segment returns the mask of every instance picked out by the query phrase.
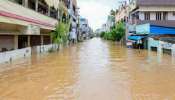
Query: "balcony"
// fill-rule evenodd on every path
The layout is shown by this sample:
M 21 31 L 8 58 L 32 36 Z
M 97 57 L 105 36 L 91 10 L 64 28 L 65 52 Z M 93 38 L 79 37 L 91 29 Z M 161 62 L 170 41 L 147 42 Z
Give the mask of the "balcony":
M 38 12 L 45 15 L 53 18 L 58 19 L 58 11 L 53 7 L 50 8 L 44 0 L 27 0 L 29 1 L 25 4 L 24 0 L 8 0 L 11 1 L 17 4 L 22 5 L 25 7 L 30 8 L 30 9 Z
M 143 24 L 147 24 L 148 23 L 152 25 L 164 26 L 169 27 L 174 27 L 175 25 L 175 20 L 136 20 L 136 24 L 138 25 Z
M 13 19 L 18 20 L 22 21 L 21 20 L 28 23 L 29 24 L 35 24 L 41 27 L 41 28 L 43 27 L 47 28 L 46 27 L 50 29 L 50 28 L 54 28 L 54 27 L 57 22 L 57 20 L 45 15 L 41 13 L 36 12 L 33 8 L 33 10 L 27 8 L 23 6 L 12 2 L 7 0 L 1 0 L 0 3 L 0 16 L 8 18 L 12 18 Z M 54 17 L 56 16 L 51 14 L 55 13 L 53 12 L 50 14 Z M 30 3 L 29 6 L 30 8 Z M 39 9 L 38 11 L 40 11 Z

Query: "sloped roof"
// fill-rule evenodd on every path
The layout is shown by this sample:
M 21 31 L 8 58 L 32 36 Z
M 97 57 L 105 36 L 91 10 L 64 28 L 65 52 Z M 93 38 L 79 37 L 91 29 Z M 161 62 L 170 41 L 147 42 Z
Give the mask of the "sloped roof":
M 137 0 L 137 5 L 142 6 L 175 6 L 175 0 Z

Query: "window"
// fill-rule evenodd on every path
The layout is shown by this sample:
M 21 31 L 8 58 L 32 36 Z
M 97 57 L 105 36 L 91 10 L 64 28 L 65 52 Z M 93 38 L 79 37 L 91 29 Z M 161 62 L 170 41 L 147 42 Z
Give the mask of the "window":
M 163 20 L 168 20 L 168 12 L 163 12 Z
M 162 20 L 162 13 L 160 12 L 156 12 L 156 20 Z
M 150 20 L 150 12 L 145 12 L 144 15 L 144 19 L 146 20 Z

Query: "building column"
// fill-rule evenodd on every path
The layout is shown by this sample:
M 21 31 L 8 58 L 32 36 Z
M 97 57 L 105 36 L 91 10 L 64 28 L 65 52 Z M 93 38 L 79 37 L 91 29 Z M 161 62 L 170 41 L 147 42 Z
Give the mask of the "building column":
M 23 6 L 24 6 L 28 8 L 28 0 L 22 0 L 23 2 Z
M 35 2 L 35 11 L 38 12 L 38 5 L 39 1 L 37 0 Z
M 163 42 L 159 41 L 159 46 L 158 44 L 157 50 L 158 62 L 161 62 L 162 58 L 163 51 L 162 48 L 162 43 Z
M 152 38 L 148 38 L 148 50 L 150 53 L 151 49 L 151 44 Z
M 15 35 L 14 38 L 14 48 L 15 50 L 18 49 L 18 35 Z
M 48 16 L 50 16 L 51 11 L 51 7 L 49 5 L 48 7 Z
M 32 36 L 28 36 L 27 39 L 28 37 L 28 41 L 27 46 L 30 47 L 31 47 L 30 43 L 31 39 L 30 37 Z
M 51 34 L 50 37 L 50 44 L 54 43 L 53 42 Z
M 175 44 L 173 44 L 172 49 L 172 64 L 175 64 Z
M 45 36 L 41 35 L 41 45 L 44 45 L 44 37 Z

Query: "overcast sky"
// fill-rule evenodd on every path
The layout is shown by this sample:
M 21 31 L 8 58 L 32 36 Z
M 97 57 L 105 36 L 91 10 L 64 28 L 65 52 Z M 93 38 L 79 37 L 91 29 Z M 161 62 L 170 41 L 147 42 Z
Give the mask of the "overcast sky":
M 119 2 L 120 1 L 122 0 L 76 0 L 78 1 L 78 5 L 80 9 L 80 15 L 88 19 L 89 21 L 90 26 L 94 29 L 100 28 L 102 24 L 106 22 L 107 18 L 107 16 L 109 13 L 111 9 L 115 9 L 118 8 Z

